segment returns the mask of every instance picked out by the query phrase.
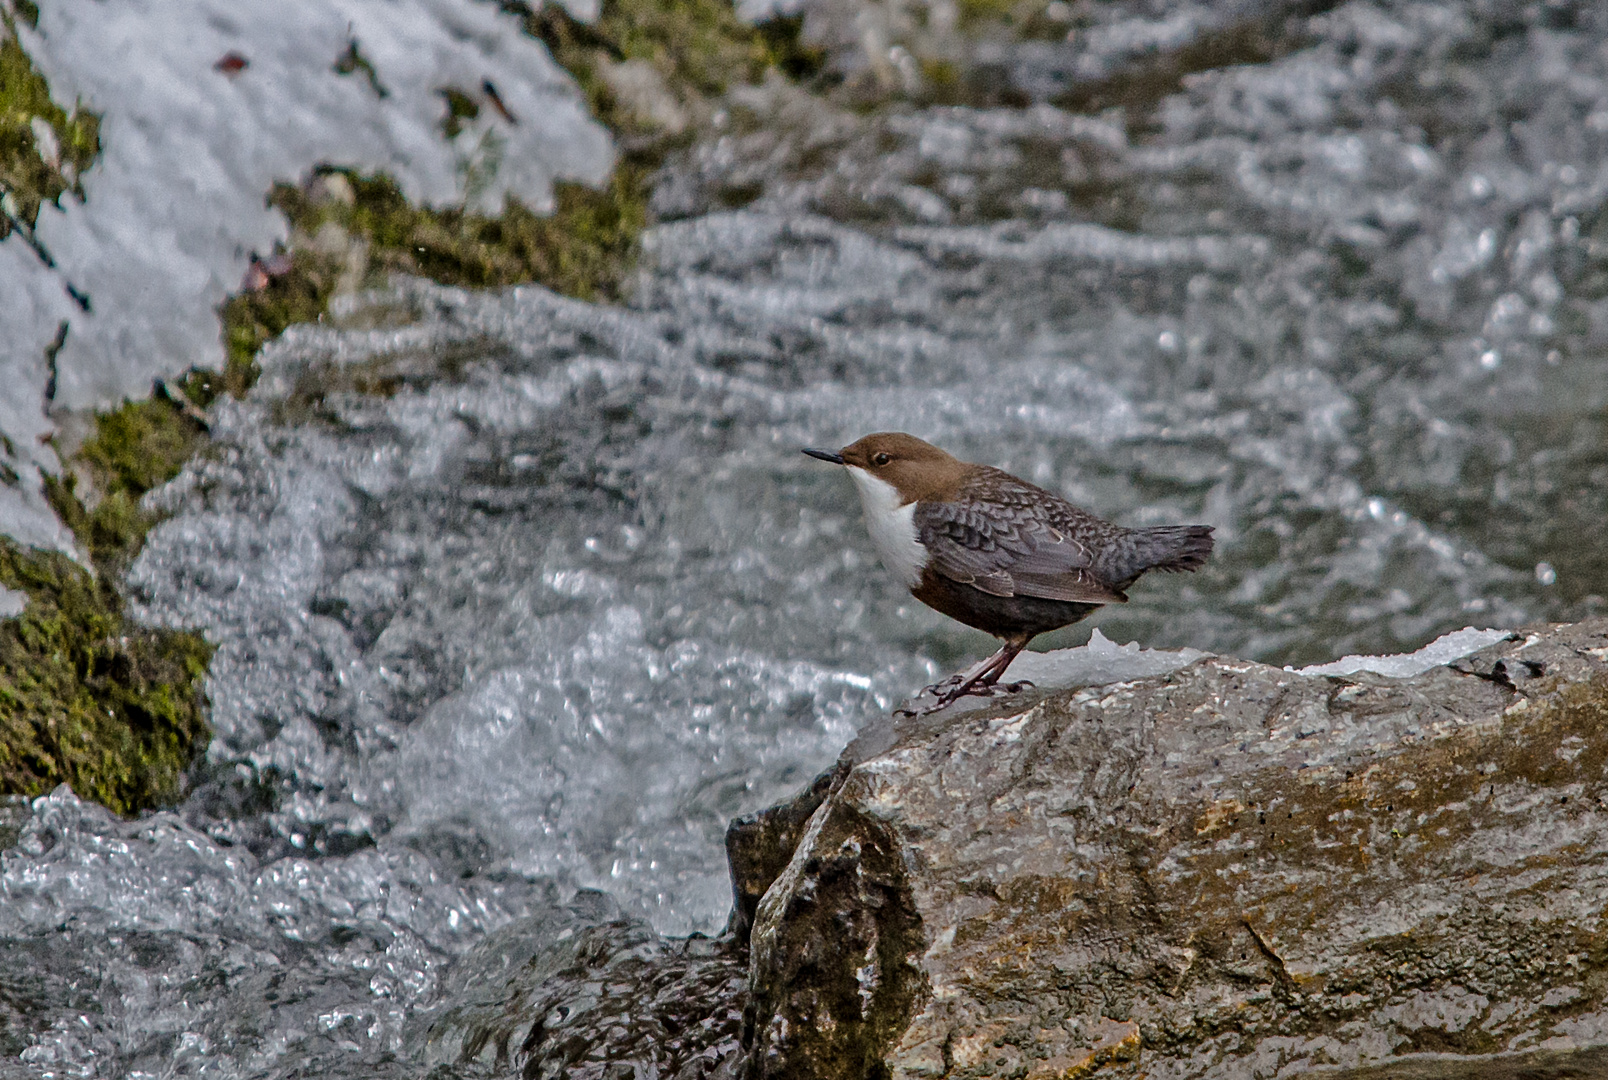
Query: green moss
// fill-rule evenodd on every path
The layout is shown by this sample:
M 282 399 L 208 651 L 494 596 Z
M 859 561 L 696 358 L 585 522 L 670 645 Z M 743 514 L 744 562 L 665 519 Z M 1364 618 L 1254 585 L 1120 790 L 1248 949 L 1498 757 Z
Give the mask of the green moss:
M 804 14 L 778 15 L 755 25 L 754 30 L 759 36 L 765 50 L 767 62 L 787 77 L 802 82 L 818 78 L 825 66 L 827 55 L 825 48 L 805 44 L 802 37 Z
M 0 194 L 4 211 L 0 216 L 0 241 L 17 227 L 31 231 L 44 202 L 56 203 L 66 191 L 83 198 L 80 176 L 99 154 L 99 117 L 78 103 L 70 113 L 52 101 L 46 81 L 35 69 L 17 38 L 14 20 L 17 15 L 30 25 L 37 20 L 37 9 L 30 4 L 19 4 L 15 17 L 0 6 Z M 33 126 L 40 120 L 54 132 L 55 152 L 47 157 L 46 149 L 39 146 Z
M 446 103 L 447 111 L 441 126 L 443 136 L 449 140 L 455 138 L 463 129 L 466 121 L 471 121 L 478 118 L 480 110 L 477 102 L 467 93 L 455 87 L 447 86 L 438 91 Z
M 1043 0 L 960 0 L 958 7 L 960 27 L 968 36 L 1007 37 L 1019 40 L 1040 40 L 1065 41 L 1068 33 L 1088 25 L 1090 19 L 1086 4 L 1064 5 L 1058 14 Z
M 736 16 L 732 3 L 717 0 L 606 0 L 600 11 L 598 26 L 626 59 L 644 59 L 658 68 L 672 87 L 686 87 L 709 96 L 723 94 L 732 78 L 757 79 L 769 61 L 761 38 Z
M 729 0 L 605 0 L 595 23 L 588 25 L 573 19 L 559 4 L 541 4 L 533 11 L 525 7 L 528 31 L 547 44 L 556 61 L 577 79 L 599 120 L 618 134 L 627 136 L 650 127 L 641 119 L 621 109 L 602 74 L 606 64 L 640 60 L 653 66 L 674 94 L 713 97 L 723 94 L 732 79 L 755 80 L 775 61 L 762 35 L 738 18 Z
M 359 73 L 363 74 L 376 96 L 382 99 L 389 97 L 389 91 L 380 81 L 377 71 L 371 61 L 362 54 L 357 40 L 353 38 L 348 41 L 347 49 L 337 58 L 332 69 L 335 73 L 345 76 Z
M 936 58 L 924 58 L 918 61 L 929 100 L 934 104 L 945 105 L 965 104 L 971 91 L 967 85 L 960 68 L 953 61 Z
M 147 531 L 159 518 L 138 505 L 145 493 L 175 477 L 204 436 L 204 428 L 177 403 L 162 396 L 143 401 L 126 403 L 117 409 L 97 415 L 95 433 L 73 454 L 72 463 L 92 481 L 93 495 L 88 506 L 80 499 L 78 474 L 69 471 L 62 480 L 46 476 L 47 493 L 60 518 L 71 528 L 102 573 L 120 574 L 137 555 Z
M 244 290 L 229 298 L 220 308 L 227 364 L 222 372 L 192 370 L 182 383 L 186 397 L 205 409 L 224 392 L 240 398 L 254 385 L 260 372 L 255 357 L 260 348 L 295 323 L 317 321 L 325 314 L 340 271 L 334 259 L 302 246 L 290 254 L 288 270 L 269 277 L 260 289 Z
M 390 177 L 341 171 L 351 197 L 331 197 L 329 185 L 278 186 L 270 201 L 285 212 L 298 236 L 312 237 L 332 223 L 368 245 L 368 272 L 405 272 L 464 287 L 493 287 L 535 282 L 582 300 L 617 299 L 637 253 L 639 235 L 648 223 L 648 177 L 677 138 L 621 105 L 607 83 L 607 66 L 632 61 L 647 63 L 658 72 L 667 91 L 683 104 L 720 95 L 732 79 L 755 79 L 771 66 L 804 72 L 821 59 L 797 44 L 798 19 L 760 32 L 740 21 L 729 0 L 606 0 L 594 25 L 577 22 L 559 5 L 504 5 L 524 13 L 527 27 L 577 80 L 595 114 L 620 140 L 622 161 L 601 191 L 570 182 L 555 185 L 553 213 L 541 216 L 513 197 L 496 217 L 459 208 L 433 209 L 410 205 Z M 455 136 L 482 111 L 476 97 L 461 88 L 443 89 L 443 132 Z M 230 320 L 231 352 L 259 345 L 268 321 Z M 322 303 L 327 295 L 308 288 L 305 292 Z M 471 189 L 476 179 L 472 170 L 464 178 Z
M 212 649 L 197 633 L 138 627 L 124 620 L 121 601 L 113 588 L 58 552 L 27 551 L 0 537 L 0 584 L 28 593 L 29 605 L 19 617 L 0 622 L 0 792 L 32 796 L 66 781 L 77 794 L 125 815 L 150 807 L 172 804 L 181 796 L 184 771 L 209 740 L 200 686 Z
M 362 277 L 404 272 L 463 287 L 495 287 L 534 282 L 584 300 L 617 300 L 636 256 L 639 236 L 648 223 L 648 177 L 678 136 L 663 132 L 621 106 L 603 76 L 606 65 L 638 60 L 654 66 L 669 92 L 684 102 L 719 95 L 733 78 L 755 79 L 771 66 L 802 74 L 818 69 L 822 57 L 798 44 L 799 19 L 782 19 L 757 31 L 738 19 L 729 0 L 608 0 L 594 26 L 576 22 L 559 5 L 504 5 L 524 13 L 528 30 L 546 42 L 558 62 L 576 77 L 597 117 L 615 133 L 621 144 L 621 163 L 601 190 L 563 181 L 555 185 L 553 213 L 543 216 L 512 196 L 497 216 L 456 207 L 436 209 L 410 204 L 390 176 L 323 169 L 306 186 L 277 185 L 268 200 L 285 213 L 293 228 L 291 268 L 260 289 L 233 296 L 222 309 L 229 365 L 219 376 L 197 371 L 184 384 L 189 396 L 204 407 L 220 392 L 244 393 L 256 379 L 255 352 L 290 324 L 322 316 L 343 267 L 310 243 L 332 225 L 363 248 Z M 471 91 L 443 87 L 443 133 L 451 138 L 481 114 L 482 105 Z M 366 71 L 354 51 L 342 60 L 351 73 Z M 483 179 L 472 166 L 464 176 L 467 191 Z M 488 141 L 479 156 L 495 161 L 498 146 Z
M 154 518 L 138 506 L 140 495 L 175 475 L 203 428 L 173 402 L 157 400 L 130 404 L 97 418 L 96 432 L 74 457 L 75 466 L 92 480 L 98 496 L 88 508 L 75 494 L 78 478 L 46 479 L 53 504 L 100 568 L 99 577 L 60 553 L 31 551 L 0 537 L 0 585 L 27 593 L 29 604 L 19 617 L 0 621 L 0 793 L 34 796 L 66 781 L 80 795 L 124 814 L 177 801 L 186 768 L 210 738 L 199 687 L 212 649 L 196 633 L 145 628 L 128 623 L 111 577 L 135 555 Z M 30 235 L 42 207 L 68 193 L 84 198 L 80 178 L 99 154 L 99 117 L 77 104 L 70 112 L 57 105 L 17 39 L 17 20 L 34 25 L 39 11 L 29 0 L 17 0 L 0 8 L 0 240 L 16 229 Z M 39 123 L 46 124 L 55 138 L 38 139 Z
M 1019 0 L 959 0 L 957 7 L 962 26 L 973 26 L 980 23 L 997 22 L 1007 22 L 1020 15 L 1022 7 L 1041 8 L 1043 5 L 1035 1 L 1025 5 Z
M 434 210 L 411 205 L 390 177 L 341 172 L 353 193 L 353 200 L 311 197 L 306 189 L 281 184 L 270 199 L 287 214 L 297 232 L 310 235 L 332 224 L 367 241 L 371 269 L 419 274 L 450 285 L 489 287 L 536 281 L 565 294 L 589 300 L 616 297 L 647 219 L 645 173 L 625 163 L 601 192 L 570 182 L 555 185 L 555 212 L 543 217 L 510 197 L 501 216 L 491 217 L 456 208 Z M 304 290 L 307 303 L 323 303 L 327 294 L 310 287 Z
M 495 287 L 534 282 L 584 300 L 617 300 L 638 251 L 638 238 L 648 223 L 648 179 L 667 151 L 686 135 L 661 131 L 620 103 L 606 81 L 607 66 L 633 61 L 652 65 L 668 93 L 685 106 L 721 95 L 733 79 L 755 80 L 771 67 L 800 78 L 820 70 L 824 55 L 799 43 L 802 18 L 780 18 L 755 29 L 738 18 L 729 0 L 606 0 L 594 25 L 579 23 L 557 4 L 531 5 L 505 0 L 504 7 L 524 14 L 528 31 L 546 42 L 554 58 L 575 76 L 597 118 L 615 134 L 621 149 L 621 163 L 601 190 L 563 181 L 555 186 L 553 213 L 543 216 L 511 196 L 499 215 L 479 214 L 460 207 L 436 209 L 411 205 L 390 176 L 324 168 L 306 186 L 278 185 L 268 198 L 292 223 L 292 266 L 263 288 L 234 296 L 222 309 L 229 367 L 220 375 L 195 372 L 185 383 L 186 393 L 203 407 L 220 392 L 243 393 L 254 382 L 256 350 L 293 322 L 317 320 L 326 309 L 343 266 L 310 242 L 333 226 L 361 249 L 361 278 L 404 272 L 463 287 Z M 484 109 L 473 90 L 443 87 L 443 134 L 453 138 Z M 474 193 L 499 151 L 490 134 L 464 172 L 465 190 Z M 344 73 L 369 72 L 354 45 L 338 65 Z

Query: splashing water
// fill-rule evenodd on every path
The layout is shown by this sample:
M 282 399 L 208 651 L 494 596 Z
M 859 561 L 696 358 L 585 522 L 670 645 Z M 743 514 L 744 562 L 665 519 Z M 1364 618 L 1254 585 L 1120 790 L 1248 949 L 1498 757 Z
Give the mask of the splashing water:
M 785 87 L 753 91 L 723 137 L 685 151 L 660 177 L 644 266 L 627 307 L 590 306 L 531 288 L 484 296 L 405 281 L 288 333 L 263 354 L 264 377 L 248 401 L 218 407 L 213 448 L 153 499 L 168 513 L 130 575 L 143 619 L 203 627 L 219 648 L 208 684 L 217 736 L 197 791 L 178 811 L 122 824 L 62 793 L 13 811 L 21 840 L 4 858 L 3 944 L 26 986 L 3 1000 L 29 1075 L 400 1075 L 405 1017 L 438 1007 L 442 968 L 486 934 L 589 885 L 670 933 L 718 930 L 730 904 L 719 840 L 727 819 L 787 794 L 828 762 L 866 718 L 991 646 L 898 593 L 876 564 L 842 474 L 797 453 L 878 430 L 909 430 L 968 458 L 1000 465 L 1125 525 L 1202 522 L 1218 527 L 1219 553 L 1201 574 L 1146 581 L 1097 623 L 1112 641 L 1215 650 L 1291 665 L 1416 648 L 1441 632 L 1597 611 L 1608 573 L 1590 526 L 1604 515 L 1602 204 L 1608 189 L 1608 26 L 1591 10 L 1493 25 L 1474 4 L 1343 5 L 1307 20 L 1301 46 L 1276 59 L 1197 74 L 1139 115 L 938 107 L 840 115 Z

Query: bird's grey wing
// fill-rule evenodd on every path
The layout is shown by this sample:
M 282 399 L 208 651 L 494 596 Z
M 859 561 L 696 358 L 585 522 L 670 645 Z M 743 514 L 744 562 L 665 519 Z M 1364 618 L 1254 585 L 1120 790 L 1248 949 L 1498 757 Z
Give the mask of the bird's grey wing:
M 1126 597 L 1099 578 L 1090 568 L 1093 556 L 1084 546 L 1040 519 L 1028 506 L 990 504 L 986 510 L 967 503 L 920 503 L 913 519 L 918 539 L 928 551 L 930 568 L 945 577 L 1000 597 L 1023 595 L 1055 600 L 1100 604 L 1126 601 Z

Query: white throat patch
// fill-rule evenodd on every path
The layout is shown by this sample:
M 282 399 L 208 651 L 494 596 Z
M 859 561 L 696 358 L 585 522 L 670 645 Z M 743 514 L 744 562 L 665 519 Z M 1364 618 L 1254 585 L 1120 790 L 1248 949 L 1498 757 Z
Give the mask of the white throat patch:
M 901 506 L 901 495 L 894 486 L 872 475 L 864 469 L 851 465 L 846 468 L 855 483 L 862 502 L 865 519 L 870 536 L 882 562 L 900 583 L 911 589 L 918 584 L 927 561 L 927 551 L 918 539 L 913 522 L 916 503 L 912 502 Z

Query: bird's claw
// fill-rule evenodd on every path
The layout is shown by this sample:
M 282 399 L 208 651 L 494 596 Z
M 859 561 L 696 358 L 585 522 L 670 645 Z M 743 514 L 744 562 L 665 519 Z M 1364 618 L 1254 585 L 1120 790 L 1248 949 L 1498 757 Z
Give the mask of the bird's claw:
M 938 682 L 927 686 L 920 691 L 921 695 L 931 695 L 939 697 L 950 691 L 957 689 L 963 685 L 966 677 L 964 673 L 959 673 Z
M 912 718 L 929 715 L 947 707 L 963 697 L 971 696 L 988 698 L 1019 693 L 1036 685 L 1028 679 L 1005 684 L 997 683 L 966 685 L 961 676 L 953 676 L 940 683 L 924 688 L 920 695 L 932 694 L 938 699 L 932 703 L 919 709 L 903 708 L 894 711 L 893 715 Z

